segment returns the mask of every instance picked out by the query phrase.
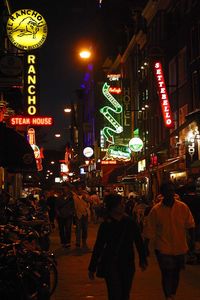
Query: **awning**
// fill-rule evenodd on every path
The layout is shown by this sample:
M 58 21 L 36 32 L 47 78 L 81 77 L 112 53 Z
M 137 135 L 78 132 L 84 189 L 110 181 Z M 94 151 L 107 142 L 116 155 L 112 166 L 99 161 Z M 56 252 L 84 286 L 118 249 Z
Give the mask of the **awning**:
M 37 171 L 37 168 L 33 150 L 28 141 L 21 135 L 13 129 L 11 128 L 6 127 L 5 123 L 0 122 L 0 166 L 1 166 L 5 168 L 10 172 L 15 172 L 13 173 L 24 171 L 33 171 L 31 172 Z

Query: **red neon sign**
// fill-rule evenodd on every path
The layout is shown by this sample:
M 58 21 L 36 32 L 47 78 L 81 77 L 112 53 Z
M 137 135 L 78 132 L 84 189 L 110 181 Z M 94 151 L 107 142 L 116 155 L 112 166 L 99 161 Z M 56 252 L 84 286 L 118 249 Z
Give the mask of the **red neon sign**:
M 113 94 L 121 94 L 121 88 L 119 87 L 110 87 L 109 90 L 110 93 Z
M 35 117 L 23 116 L 15 116 L 10 118 L 10 124 L 13 126 L 24 126 L 28 125 L 37 126 L 52 126 L 53 124 L 53 119 L 52 117 L 42 116 Z
M 156 62 L 154 65 L 154 70 L 157 81 L 158 90 L 160 99 L 163 116 L 165 124 L 166 127 L 171 128 L 174 126 L 172 118 L 172 115 L 169 101 L 167 92 L 164 78 L 163 73 L 162 66 L 160 62 Z

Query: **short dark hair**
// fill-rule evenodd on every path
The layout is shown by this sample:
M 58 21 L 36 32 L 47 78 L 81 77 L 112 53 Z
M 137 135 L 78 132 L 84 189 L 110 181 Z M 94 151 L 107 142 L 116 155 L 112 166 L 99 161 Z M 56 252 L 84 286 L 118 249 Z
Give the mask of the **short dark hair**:
M 111 193 L 109 194 L 104 197 L 104 201 L 106 208 L 108 212 L 112 211 L 113 209 L 119 205 L 122 200 L 122 196 L 116 193 Z
M 171 195 L 175 193 L 175 187 L 173 183 L 174 182 L 169 181 L 167 182 L 165 182 L 161 185 L 160 190 L 160 191 L 163 196 L 167 195 Z

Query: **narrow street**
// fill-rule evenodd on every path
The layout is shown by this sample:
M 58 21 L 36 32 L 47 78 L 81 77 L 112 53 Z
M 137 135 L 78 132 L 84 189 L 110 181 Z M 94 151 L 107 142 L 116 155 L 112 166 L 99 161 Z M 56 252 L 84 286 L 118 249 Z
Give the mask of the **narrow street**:
M 73 228 L 72 242 L 72 246 L 70 250 L 61 248 L 57 230 L 51 234 L 51 248 L 55 254 L 57 259 L 59 276 L 57 290 L 50 300 L 81 300 L 86 299 L 105 300 L 107 299 L 106 292 L 106 288 L 103 279 L 95 279 L 95 281 L 90 281 L 87 276 L 87 269 L 91 254 L 90 252 L 84 252 L 83 250 L 75 248 L 75 236 Z M 130 300 L 164 300 L 160 283 L 160 276 L 158 267 L 152 252 L 150 259 L 149 260 L 149 267 L 145 272 L 141 272 L 138 267 L 137 270 L 134 281 Z M 199 282 L 200 274 L 200 265 L 187 265 L 186 270 L 182 272 L 180 286 L 177 295 L 176 300 L 200 300 L 200 286 Z M 89 224 L 89 232 L 88 245 L 90 249 L 92 249 L 96 235 L 98 225 Z

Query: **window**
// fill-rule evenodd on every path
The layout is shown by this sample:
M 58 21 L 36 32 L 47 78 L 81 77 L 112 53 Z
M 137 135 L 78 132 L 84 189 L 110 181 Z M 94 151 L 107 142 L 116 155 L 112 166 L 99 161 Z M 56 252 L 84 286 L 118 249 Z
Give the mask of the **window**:
M 183 85 L 186 82 L 187 78 L 187 66 L 186 47 L 182 49 L 178 54 L 178 83 L 179 87 Z
M 177 78 L 176 63 L 176 58 L 173 58 L 169 63 L 169 94 L 173 93 L 176 89 L 177 82 Z
M 179 109 L 179 126 L 182 125 L 185 121 L 185 117 L 188 113 L 188 104 L 187 104 L 183 106 Z
M 195 60 L 196 58 L 200 56 L 200 24 L 196 24 L 191 30 L 191 60 Z
M 197 70 L 193 72 L 192 77 L 192 87 L 193 105 L 193 109 L 200 108 L 200 76 L 198 71 Z

